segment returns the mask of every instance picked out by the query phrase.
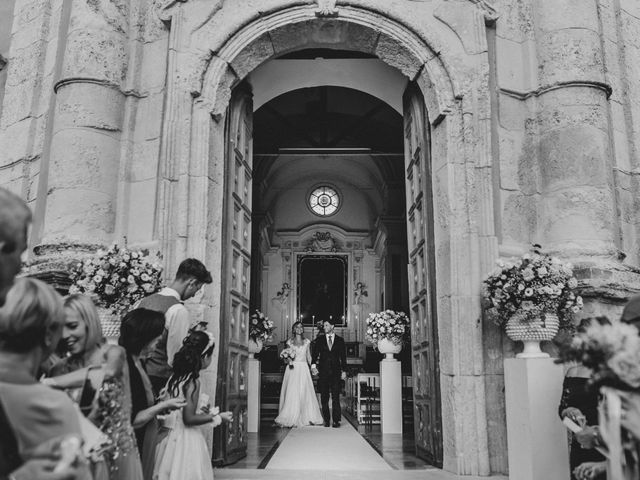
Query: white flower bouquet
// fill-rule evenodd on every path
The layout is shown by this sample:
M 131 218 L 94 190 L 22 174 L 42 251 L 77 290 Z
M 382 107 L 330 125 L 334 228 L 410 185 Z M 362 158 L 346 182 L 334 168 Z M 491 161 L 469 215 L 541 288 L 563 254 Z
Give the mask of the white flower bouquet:
M 370 313 L 366 321 L 367 326 L 366 335 L 367 340 L 371 342 L 374 346 L 377 345 L 378 341 L 385 338 L 396 344 L 403 344 L 409 331 L 409 319 L 404 312 L 398 312 L 391 310 L 387 310 L 377 313 Z
M 106 250 L 98 250 L 95 255 L 80 262 L 76 265 L 71 274 L 72 284 L 68 293 L 81 293 L 93 297 L 98 305 L 107 308 L 117 315 L 121 315 L 132 308 L 134 304 L 142 298 L 159 290 L 161 283 L 162 270 L 160 254 L 152 258 L 147 250 L 132 250 L 114 245 Z
M 272 338 L 272 335 L 275 328 L 274 323 L 259 310 L 255 310 L 250 319 L 249 334 L 249 338 L 255 341 L 259 340 L 264 342 Z
M 293 361 L 295 360 L 296 354 L 293 348 L 289 347 L 287 347 L 280 352 L 280 357 L 284 363 L 288 365 L 290 369 L 294 369 Z
M 487 312 L 497 325 L 503 326 L 517 312 L 523 312 L 525 320 L 532 320 L 544 313 L 557 314 L 561 329 L 571 329 L 573 316 L 583 307 L 583 299 L 574 292 L 579 283 L 573 275 L 573 268 L 571 264 L 562 262 L 556 258 L 541 253 L 537 248 L 532 253 L 526 254 L 513 263 L 498 261 L 498 266 L 484 282 L 484 296 L 488 304 Z

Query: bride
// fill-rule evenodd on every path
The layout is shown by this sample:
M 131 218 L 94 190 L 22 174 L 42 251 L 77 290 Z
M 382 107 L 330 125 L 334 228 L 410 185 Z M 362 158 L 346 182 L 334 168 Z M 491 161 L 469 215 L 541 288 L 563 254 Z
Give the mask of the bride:
M 287 340 L 287 346 L 295 352 L 295 357 L 291 364 L 293 368 L 286 367 L 281 391 L 279 407 L 279 413 L 274 422 L 283 427 L 288 427 L 323 424 L 323 419 L 319 406 L 309 368 L 311 361 L 310 340 L 303 337 L 304 329 L 300 320 L 292 325 L 293 338 Z

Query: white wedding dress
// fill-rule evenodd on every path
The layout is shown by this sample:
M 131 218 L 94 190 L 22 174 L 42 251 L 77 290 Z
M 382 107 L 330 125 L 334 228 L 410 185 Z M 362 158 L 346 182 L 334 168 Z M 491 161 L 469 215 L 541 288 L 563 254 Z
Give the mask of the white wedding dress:
M 304 343 L 300 346 L 293 345 L 290 339 L 286 344 L 296 352 L 295 360 L 292 362 L 293 368 L 286 367 L 281 391 L 279 407 L 279 413 L 274 422 L 282 427 L 291 427 L 311 425 L 323 425 L 323 419 L 314 388 L 309 366 L 307 362 L 307 352 L 311 343 L 308 339 L 304 339 Z

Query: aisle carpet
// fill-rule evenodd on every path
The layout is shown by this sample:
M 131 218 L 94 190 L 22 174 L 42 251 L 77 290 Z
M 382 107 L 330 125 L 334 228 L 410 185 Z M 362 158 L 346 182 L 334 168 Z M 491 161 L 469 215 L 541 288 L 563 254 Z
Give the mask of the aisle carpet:
M 342 422 L 341 428 L 328 428 L 321 426 L 312 426 L 293 428 L 278 448 L 266 467 L 267 470 L 337 470 L 342 471 L 393 470 L 386 462 L 361 436 L 348 422 Z

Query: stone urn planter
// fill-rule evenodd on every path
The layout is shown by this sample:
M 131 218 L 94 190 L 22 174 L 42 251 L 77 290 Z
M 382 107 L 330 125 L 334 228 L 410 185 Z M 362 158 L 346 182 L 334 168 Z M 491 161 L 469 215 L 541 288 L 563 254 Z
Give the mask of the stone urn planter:
M 385 360 L 394 360 L 394 354 L 399 354 L 402 348 L 402 343 L 396 344 L 387 338 L 383 338 L 378 340 L 377 345 L 378 351 L 386 355 Z
M 101 307 L 97 307 L 103 334 L 108 343 L 116 344 L 120 335 L 120 319 L 117 315 L 112 313 L 109 309 Z
M 545 358 L 550 356 L 540 350 L 540 341 L 550 341 L 557 335 L 559 328 L 559 319 L 557 315 L 552 313 L 542 313 L 538 317 L 531 319 L 526 319 L 525 312 L 518 312 L 507 321 L 505 330 L 508 337 L 514 341 L 522 341 L 524 345 L 523 351 L 515 356 L 518 358 Z
M 259 339 L 254 340 L 250 338 L 249 341 L 248 347 L 249 353 L 249 358 L 254 358 L 254 355 L 262 350 L 263 346 L 263 341 Z

